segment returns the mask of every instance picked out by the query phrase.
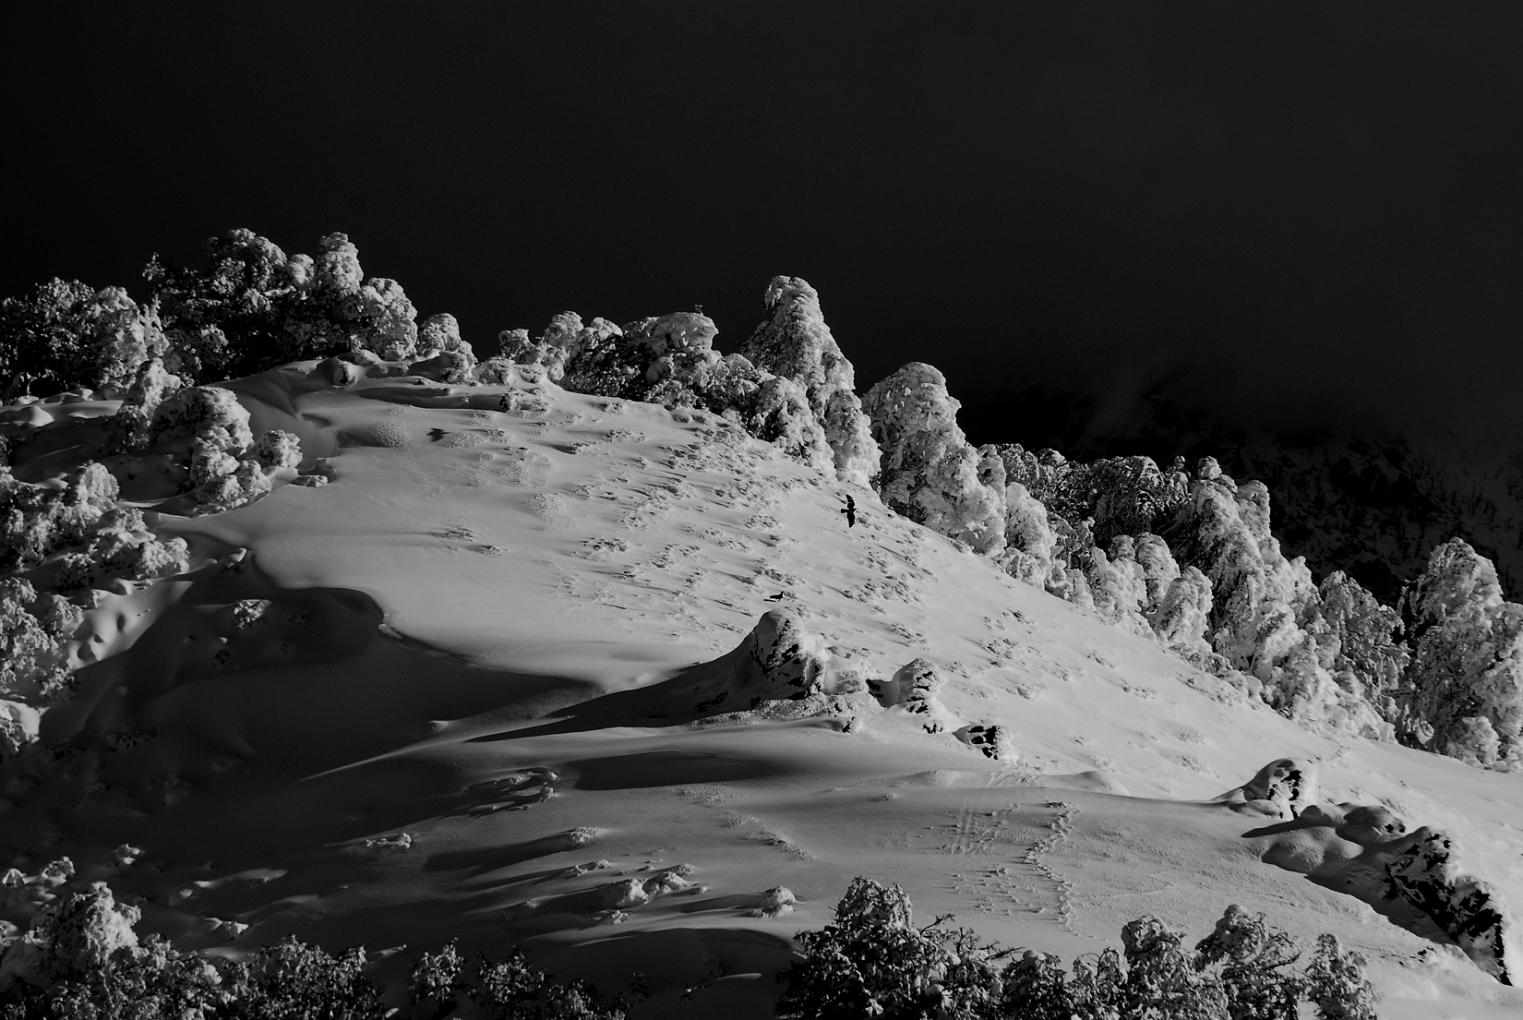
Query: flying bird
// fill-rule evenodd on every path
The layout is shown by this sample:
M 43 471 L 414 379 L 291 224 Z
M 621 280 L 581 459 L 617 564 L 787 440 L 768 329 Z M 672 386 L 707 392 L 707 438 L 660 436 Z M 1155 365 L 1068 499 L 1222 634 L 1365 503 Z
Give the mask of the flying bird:
M 849 528 L 853 526 L 856 522 L 856 508 L 854 500 L 852 496 L 848 494 L 845 498 L 845 506 L 839 511 L 846 516 Z

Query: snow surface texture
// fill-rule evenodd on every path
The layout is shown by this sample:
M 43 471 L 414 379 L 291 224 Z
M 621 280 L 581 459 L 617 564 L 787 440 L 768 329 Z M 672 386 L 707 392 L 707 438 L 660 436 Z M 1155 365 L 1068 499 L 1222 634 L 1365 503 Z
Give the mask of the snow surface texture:
M 668 1015 L 691 987 L 694 1010 L 765 1016 L 792 932 L 823 925 L 852 874 L 878 875 L 1001 942 L 1065 954 L 1091 953 L 1142 912 L 1203 931 L 1234 902 L 1311 942 L 1323 930 L 1371 957 L 1385 1017 L 1514 1016 L 1523 1000 L 1495 979 L 1511 961 L 1509 904 L 1523 888 L 1515 825 L 1523 803 L 1516 776 L 1291 722 L 1234 681 L 1200 670 L 1147 634 L 1166 618 L 1182 646 L 1200 640 L 1211 607 L 1175 582 L 1192 575 L 1142 536 L 1065 569 L 1102 594 L 1082 610 L 859 493 L 858 525 L 844 526 L 835 461 L 756 441 L 746 423 L 694 406 L 567 392 L 547 364 L 498 367 L 504 382 L 455 387 L 356 356 L 345 371 L 313 361 L 227 384 L 247 422 L 214 394 L 203 420 L 274 458 L 286 441 L 251 439 L 277 430 L 297 438 L 322 488 L 282 485 L 232 511 L 156 517 L 156 542 L 185 541 L 189 563 L 166 581 L 94 590 L 63 646 L 77 690 L 32 721 L 41 738 L 0 767 L 7 845 L 17 878 L 4 915 L 20 929 L 80 915 L 105 939 L 129 901 L 147 928 L 232 953 L 294 933 L 330 944 L 525 946 L 549 967 L 617 990 L 629 969 L 646 973 L 649 1016 Z M 38 404 L 14 456 L 26 492 L 108 439 L 112 402 Z M 146 505 L 183 495 L 142 451 L 112 462 Z M 100 473 L 82 473 L 59 505 L 104 518 L 121 502 Z M 1354 660 L 1382 662 L 1379 645 L 1357 640 L 1358 604 L 1345 590 L 1331 624 Z M 1428 835 L 1351 865 L 1395 814 L 1423 820 Z M 640 344 L 701 348 L 704 323 L 688 318 L 639 329 Z M 1284 572 L 1260 542 L 1237 538 L 1245 578 Z M 1202 496 L 1252 538 L 1252 510 L 1216 488 Z M 1273 764 L 1222 801 L 1208 799 L 1267 760 Z M 46 609 L 20 591 L 15 598 L 44 632 Z M 1457 833 L 1466 845 L 1463 870 L 1456 851 L 1431 833 Z M 30 966 L 19 940 L 4 965 Z M 65 839 L 72 863 L 52 866 Z M 116 901 L 90 889 L 107 879 Z

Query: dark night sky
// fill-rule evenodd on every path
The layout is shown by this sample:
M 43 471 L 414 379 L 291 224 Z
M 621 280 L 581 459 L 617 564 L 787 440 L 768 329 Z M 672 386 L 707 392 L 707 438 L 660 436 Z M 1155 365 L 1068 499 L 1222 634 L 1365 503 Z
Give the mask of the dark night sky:
M 351 234 L 368 273 L 400 279 L 423 314 L 452 310 L 480 349 L 506 326 L 537 328 L 564 307 L 621 321 L 704 303 L 729 350 L 758 320 L 763 285 L 776 272 L 805 276 L 820 290 L 827 317 L 865 387 L 907 360 L 927 360 L 946 371 L 973 439 L 1049 440 L 1010 395 L 1030 386 L 1089 397 L 1100 428 L 1145 413 L 1128 400 L 1159 379 L 1226 419 L 1305 426 L 1339 413 L 1361 427 L 1512 405 L 1523 354 L 1523 6 L 1509 1 L 1459 5 L 1170 3 L 1037 4 L 779 3 L 201 3 L 42 6 L 2 16 L 6 183 L 0 292 L 12 294 L 51 274 L 142 289 L 136 273 L 151 251 L 191 261 L 205 236 L 245 225 L 298 252 L 335 228 Z

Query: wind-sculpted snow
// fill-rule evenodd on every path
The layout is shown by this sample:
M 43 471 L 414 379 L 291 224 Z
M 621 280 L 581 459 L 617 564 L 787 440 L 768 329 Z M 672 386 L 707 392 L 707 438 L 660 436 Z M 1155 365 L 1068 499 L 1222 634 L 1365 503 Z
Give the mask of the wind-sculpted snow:
M 889 680 L 881 682 L 869 682 L 869 688 L 884 708 L 897 710 L 905 714 L 922 717 L 919 721 L 927 733 L 938 733 L 946 729 L 946 712 L 938 696 L 946 683 L 933 663 L 922 657 L 918 657 L 897 670 Z
M 1248 831 L 1264 861 L 1301 874 L 1331 889 L 1362 899 L 1397 923 L 1428 937 L 1452 941 L 1482 970 L 1507 985 L 1517 976 L 1523 950 L 1512 915 L 1495 885 L 1469 872 L 1454 837 L 1424 825 L 1409 833 L 1407 823 L 1384 806 L 1319 802 L 1315 771 L 1305 763 L 1286 758 L 1266 765 L 1251 781 L 1218 799 L 1236 810 L 1268 814 L 1282 821 Z
M 1005 545 L 1006 513 L 1004 488 L 986 485 L 979 479 L 980 454 L 968 441 L 955 421 L 959 403 L 948 394 L 944 376 L 931 365 L 912 362 L 872 387 L 863 402 L 881 453 L 879 492 L 886 506 L 936 532 L 965 543 L 979 554 L 994 555 Z
M 1393 892 L 1428 916 L 1487 972 L 1509 985 L 1522 963 L 1515 924 L 1492 885 L 1471 875 L 1461 867 L 1453 837 L 1424 827 L 1384 848 L 1386 874 Z
M 879 470 L 879 452 L 855 388 L 854 367 L 842 353 L 824 319 L 817 292 L 805 281 L 796 277 L 777 276 L 769 283 L 764 299 L 769 318 L 758 325 L 739 351 L 758 368 L 801 385 L 815 418 L 822 424 L 839 481 L 869 487 Z
M 1281 819 L 1295 819 L 1318 800 L 1318 777 L 1316 768 L 1307 762 L 1287 758 L 1273 761 L 1265 765 L 1247 782 L 1217 799 L 1226 803 L 1265 813 Z
M 819 636 L 806 631 L 794 617 L 782 610 L 772 610 L 762 615 L 741 643 L 725 655 L 709 663 L 703 663 L 661 685 L 651 695 L 639 697 L 661 716 L 706 716 L 740 712 L 770 711 L 768 703 L 792 703 L 799 714 L 811 714 L 829 710 L 831 696 L 860 692 L 862 684 L 843 673 Z

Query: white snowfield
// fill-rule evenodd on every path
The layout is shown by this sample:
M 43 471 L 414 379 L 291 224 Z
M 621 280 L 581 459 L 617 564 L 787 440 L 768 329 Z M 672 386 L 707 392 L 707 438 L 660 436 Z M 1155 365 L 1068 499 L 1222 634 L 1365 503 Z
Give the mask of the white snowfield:
M 148 516 L 162 537 L 183 537 L 196 567 L 183 576 L 101 598 L 76 646 L 78 696 L 42 715 L 43 742 L 82 748 L 63 770 L 25 774 L 1 765 L 0 840 L 41 865 L 61 854 L 143 908 L 142 928 L 229 954 L 292 934 L 330 946 L 503 948 L 522 942 L 536 963 L 617 993 L 638 970 L 653 993 L 637 1016 L 768 1016 L 793 932 L 823 926 L 853 875 L 904 885 L 922 922 L 947 912 L 991 940 L 1072 956 L 1117 944 L 1124 922 L 1151 913 L 1199 940 L 1233 902 L 1311 945 L 1324 930 L 1368 956 L 1384 1018 L 1523 1016 L 1523 991 L 1497 980 L 1523 971 L 1513 908 L 1523 908 L 1523 777 L 1343 734 L 1310 732 L 1162 648 L 1007 575 L 987 559 L 885 509 L 872 491 L 795 460 L 715 415 L 571 393 L 526 368 L 502 385 L 458 386 L 298 364 L 230 384 L 257 434 L 280 428 L 301 438 L 303 473 L 322 469 L 328 485 L 287 484 L 239 509 L 196 517 Z M 1467 898 L 1496 908 L 1501 928 L 1477 921 L 1459 946 L 1430 915 Z M 47 403 L 57 429 L 100 405 Z M 847 494 L 859 509 L 855 528 L 839 512 Z

